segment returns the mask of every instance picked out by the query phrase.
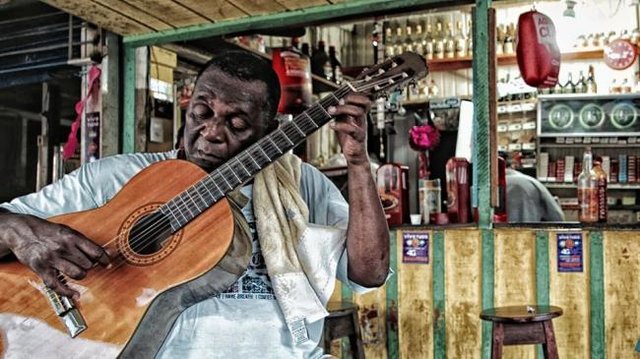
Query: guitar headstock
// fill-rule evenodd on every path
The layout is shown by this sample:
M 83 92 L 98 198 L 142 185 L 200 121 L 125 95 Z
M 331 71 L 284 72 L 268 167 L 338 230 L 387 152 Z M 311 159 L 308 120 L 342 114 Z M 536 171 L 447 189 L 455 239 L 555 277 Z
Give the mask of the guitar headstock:
M 405 85 L 410 81 L 426 77 L 428 70 L 425 59 L 420 55 L 411 52 L 407 52 L 394 57 L 365 70 L 356 80 L 351 82 L 356 91 L 373 95 L 382 92 L 390 92 L 397 88 Z

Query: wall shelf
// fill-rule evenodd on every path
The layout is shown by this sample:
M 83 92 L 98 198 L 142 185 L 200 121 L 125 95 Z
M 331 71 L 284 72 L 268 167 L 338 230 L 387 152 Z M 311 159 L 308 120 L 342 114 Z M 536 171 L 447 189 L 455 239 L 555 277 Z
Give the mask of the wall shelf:
M 607 189 L 620 190 L 635 190 L 640 189 L 640 183 L 627 184 L 615 183 L 610 183 L 607 185 Z M 542 182 L 547 188 L 564 189 L 570 189 L 577 188 L 576 183 L 547 182 Z
M 431 72 L 444 71 L 452 71 L 470 68 L 472 67 L 472 57 L 463 57 L 465 58 L 443 59 L 432 59 L 427 61 Z M 586 60 L 593 59 L 603 59 L 603 49 L 593 49 L 591 50 L 584 50 L 564 53 L 560 56 L 562 61 Z M 515 55 L 499 55 L 497 59 L 497 63 L 499 66 L 508 65 L 513 65 L 517 64 L 517 57 Z

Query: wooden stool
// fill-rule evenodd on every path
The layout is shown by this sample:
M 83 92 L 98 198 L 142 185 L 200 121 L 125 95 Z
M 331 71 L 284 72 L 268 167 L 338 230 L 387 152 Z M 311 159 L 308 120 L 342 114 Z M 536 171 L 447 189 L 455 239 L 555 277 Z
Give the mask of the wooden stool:
M 543 348 L 544 357 L 548 359 L 558 359 L 556 342 L 552 323 L 552 319 L 559 316 L 563 313 L 561 308 L 554 306 L 507 306 L 505 307 L 499 307 L 483 310 L 480 316 L 483 320 L 491 321 L 493 324 L 492 337 L 492 358 L 499 359 L 502 357 L 502 345 L 538 344 L 542 344 Z
M 355 359 L 364 359 L 364 350 L 362 342 L 358 318 L 357 306 L 349 302 L 329 302 L 327 306 L 329 314 L 325 319 L 323 336 L 324 348 L 325 353 L 330 353 L 331 345 L 331 340 L 348 336 L 351 350 L 351 357 Z

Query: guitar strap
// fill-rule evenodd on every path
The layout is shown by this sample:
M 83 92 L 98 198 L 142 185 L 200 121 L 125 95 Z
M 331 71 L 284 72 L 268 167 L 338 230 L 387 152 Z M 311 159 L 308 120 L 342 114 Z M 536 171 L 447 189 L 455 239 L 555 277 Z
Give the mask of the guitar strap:
M 120 354 L 118 358 L 147 358 L 154 357 L 169 334 L 177 317 L 187 308 L 194 304 L 226 290 L 237 281 L 246 270 L 252 253 L 250 228 L 241 211 L 248 199 L 237 189 L 226 195 L 234 217 L 234 233 L 232 242 L 224 257 L 210 270 L 202 276 L 193 280 L 175 287 L 163 293 L 152 302 L 131 339 Z

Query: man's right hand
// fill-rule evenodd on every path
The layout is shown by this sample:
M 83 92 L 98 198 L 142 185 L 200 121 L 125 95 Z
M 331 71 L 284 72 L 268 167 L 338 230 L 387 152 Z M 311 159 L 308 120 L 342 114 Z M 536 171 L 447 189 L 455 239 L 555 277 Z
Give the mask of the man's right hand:
M 102 247 L 97 245 L 80 233 L 66 226 L 54 223 L 29 215 L 9 213 L 0 213 L 0 248 L 5 247 L 12 251 L 20 262 L 29 267 L 43 280 L 46 285 L 57 293 L 77 299 L 79 293 L 67 286 L 59 276 L 61 274 L 77 280 L 84 278 L 88 270 L 96 263 L 107 265 L 109 260 L 107 254 Z

